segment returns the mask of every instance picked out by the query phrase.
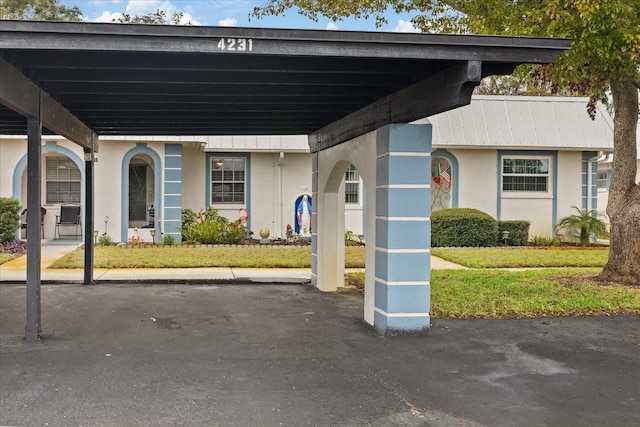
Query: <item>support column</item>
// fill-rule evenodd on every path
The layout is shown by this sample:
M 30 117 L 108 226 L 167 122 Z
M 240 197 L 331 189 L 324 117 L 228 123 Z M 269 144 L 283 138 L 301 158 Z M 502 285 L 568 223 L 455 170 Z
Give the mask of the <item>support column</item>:
M 25 337 L 26 341 L 35 341 L 39 339 L 41 331 L 41 238 L 40 230 L 41 218 L 41 142 L 42 124 L 39 117 L 27 119 L 27 200 L 27 264 L 26 287 L 26 318 Z
M 318 219 L 319 200 L 318 193 L 318 164 L 319 153 L 315 151 L 312 155 L 312 218 L 311 222 L 312 226 L 311 251 L 311 282 L 314 286 L 318 287 L 318 230 L 319 226 Z
M 418 334 L 428 332 L 430 327 L 430 235 L 431 125 L 392 124 L 379 129 L 377 133 L 376 194 L 376 228 L 374 328 L 385 334 L 405 333 Z
M 94 247 L 95 243 L 94 230 L 94 154 L 92 147 L 91 149 L 84 148 L 85 174 L 85 199 L 84 232 L 84 276 L 83 285 L 90 285 L 94 284 L 93 274 L 94 264 Z

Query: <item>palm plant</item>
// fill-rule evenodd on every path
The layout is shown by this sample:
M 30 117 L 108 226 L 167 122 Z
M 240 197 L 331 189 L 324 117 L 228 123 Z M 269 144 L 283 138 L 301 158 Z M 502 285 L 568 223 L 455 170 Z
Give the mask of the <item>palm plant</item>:
M 606 223 L 600 219 L 601 215 L 598 214 L 596 210 L 583 211 L 576 206 L 571 206 L 577 213 L 563 218 L 555 225 L 555 230 L 566 229 L 569 235 L 573 238 L 578 240 L 580 245 L 587 245 L 590 241 L 592 235 L 602 234 L 606 232 Z

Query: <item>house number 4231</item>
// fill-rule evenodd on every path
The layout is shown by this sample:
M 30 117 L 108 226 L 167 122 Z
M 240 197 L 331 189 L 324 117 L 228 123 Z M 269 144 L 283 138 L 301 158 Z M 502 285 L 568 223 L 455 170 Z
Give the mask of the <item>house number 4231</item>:
M 234 51 L 253 51 L 253 40 L 245 38 L 221 38 L 216 46 L 221 50 Z

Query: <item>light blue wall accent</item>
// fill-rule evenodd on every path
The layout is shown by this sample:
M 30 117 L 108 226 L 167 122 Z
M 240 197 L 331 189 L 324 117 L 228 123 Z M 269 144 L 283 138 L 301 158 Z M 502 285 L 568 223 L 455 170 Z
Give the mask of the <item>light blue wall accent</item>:
M 169 144 L 165 145 L 165 155 L 182 155 L 182 145 L 180 144 Z
M 540 156 L 551 157 L 552 167 L 550 172 L 550 176 L 552 181 L 552 223 L 554 227 L 557 222 L 558 202 L 558 151 L 545 151 L 535 150 L 531 151 L 521 150 L 497 150 L 497 167 L 496 171 L 497 175 L 497 210 L 496 219 L 501 221 L 502 188 L 502 156 Z
M 182 174 L 183 166 L 183 160 L 182 156 L 183 148 L 181 144 L 165 144 L 164 149 L 164 210 L 162 214 L 163 226 L 163 231 L 165 235 L 172 235 L 177 243 L 182 241 L 181 227 L 183 190 Z M 170 179 L 175 176 L 175 172 L 180 172 L 180 179 Z
M 121 172 L 121 236 L 120 238 L 122 242 L 127 242 L 128 238 L 129 208 L 128 200 L 129 180 L 129 165 L 132 158 L 138 154 L 146 154 L 151 158 L 154 163 L 154 204 L 156 219 L 155 223 L 156 235 L 160 236 L 160 230 L 158 224 L 157 219 L 162 212 L 161 183 L 162 164 L 160 156 L 152 149 L 148 148 L 146 143 L 137 143 L 135 147 L 126 152 L 122 159 Z
M 414 252 L 405 253 L 385 252 L 377 250 L 375 256 L 375 277 L 387 281 L 428 281 L 430 277 L 430 252 L 425 252 L 416 253 Z
M 431 178 L 431 169 L 424 170 L 425 156 L 419 156 L 414 157 L 402 156 L 392 157 L 386 156 L 377 159 L 376 185 L 381 185 L 388 184 L 392 185 L 397 184 L 430 184 Z M 395 171 L 392 173 L 389 171 Z
M 377 216 L 392 217 L 402 216 L 409 217 L 421 217 L 430 212 L 430 188 L 376 188 L 376 202 Z M 429 193 L 429 199 L 425 199 L 425 193 Z
M 175 169 L 173 170 L 164 170 L 164 176 L 165 180 L 179 182 L 177 181 L 182 182 L 182 171 L 180 170 Z
M 376 231 L 375 276 L 376 280 L 374 302 L 374 327 L 382 333 L 407 332 L 411 333 L 428 331 L 430 319 L 428 315 L 430 304 L 430 287 L 425 284 L 430 282 L 430 187 L 431 155 L 415 156 L 392 156 L 394 152 L 431 153 L 431 125 L 392 124 L 381 128 L 377 131 L 376 192 Z M 384 285 L 390 282 L 408 282 L 419 282 L 426 285 Z M 380 312 L 399 314 L 399 317 L 385 315 Z
M 85 207 L 85 165 L 83 159 L 78 156 L 77 154 L 65 147 L 59 145 L 54 141 L 48 141 L 42 146 L 41 155 L 43 158 L 46 153 L 57 153 L 68 157 L 78 168 L 81 174 L 81 205 Z M 25 154 L 17 163 L 14 170 L 12 180 L 12 198 L 20 201 L 22 206 L 21 193 L 22 176 L 27 166 L 27 154 Z M 19 239 L 20 230 L 16 230 L 16 239 Z M 82 223 L 82 232 L 84 237 L 84 220 Z M 22 209 L 27 208 L 23 204 Z M 43 168 L 46 166 L 43 161 Z M 43 204 L 46 202 L 43 199 Z
M 376 236 L 377 246 L 392 249 L 422 249 L 430 247 L 431 225 L 430 221 L 394 221 L 392 220 L 376 219 Z
M 442 157 L 447 159 L 451 164 L 452 170 L 451 207 L 455 208 L 459 207 L 459 187 L 460 183 L 459 176 L 459 164 L 455 156 L 444 149 L 439 149 L 431 153 L 432 159 L 436 157 Z M 431 168 L 428 169 L 431 171 Z
M 174 154 L 169 156 L 166 152 L 165 155 L 165 168 L 182 168 L 182 156 L 178 157 Z
M 430 285 L 389 285 L 376 281 L 375 284 L 375 306 L 383 311 L 390 313 L 418 313 L 424 309 L 424 301 L 430 302 Z
M 182 183 L 166 182 L 165 183 L 165 193 L 168 194 L 182 194 Z
M 165 195 L 165 207 L 181 207 L 182 205 L 182 196 L 180 195 Z M 165 215 L 165 219 L 168 219 L 167 215 Z
M 245 207 L 249 216 L 246 224 L 245 224 L 247 231 L 251 231 L 251 221 L 252 217 L 251 208 L 251 157 L 250 153 L 213 152 L 206 152 L 206 163 L 205 186 L 206 191 L 205 198 L 205 202 L 206 206 L 212 206 L 211 199 L 211 158 L 219 157 L 236 158 L 245 158 L 245 165 L 246 169 L 245 174 Z
M 419 125 L 401 124 L 391 124 L 378 129 L 376 145 L 378 155 L 393 151 L 394 152 L 406 152 L 427 153 L 431 153 L 432 128 L 430 124 Z M 424 144 L 427 140 L 429 144 Z

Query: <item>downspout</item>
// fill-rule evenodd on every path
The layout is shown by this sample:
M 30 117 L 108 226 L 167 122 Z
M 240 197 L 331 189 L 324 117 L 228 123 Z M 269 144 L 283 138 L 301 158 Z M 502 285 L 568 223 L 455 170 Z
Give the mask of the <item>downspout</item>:
M 597 210 L 597 168 L 596 171 L 596 185 L 595 194 L 593 194 L 593 187 L 590 182 L 593 178 L 591 170 L 593 162 L 597 163 L 606 159 L 608 155 L 605 155 L 604 151 L 598 151 L 595 156 L 587 160 L 588 164 L 588 175 L 591 179 L 588 180 L 588 190 L 587 211 L 593 210 Z M 595 207 L 591 201 L 595 198 L 596 202 Z
M 283 207 L 282 184 L 282 169 L 284 161 L 285 153 L 281 151 L 279 154 L 279 157 L 277 163 L 276 186 L 276 218 L 277 222 L 276 223 L 277 231 L 276 235 L 280 238 L 282 237 L 282 213 Z

